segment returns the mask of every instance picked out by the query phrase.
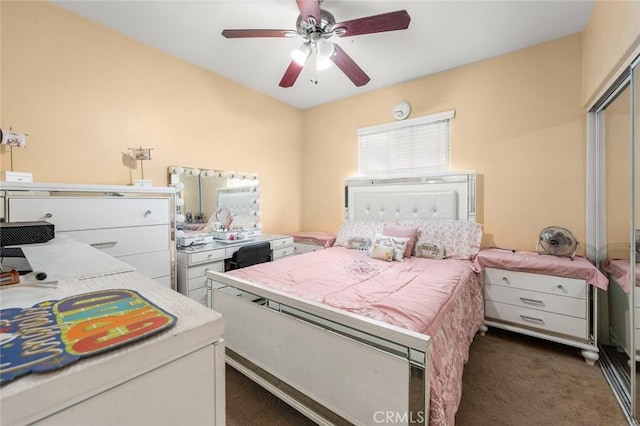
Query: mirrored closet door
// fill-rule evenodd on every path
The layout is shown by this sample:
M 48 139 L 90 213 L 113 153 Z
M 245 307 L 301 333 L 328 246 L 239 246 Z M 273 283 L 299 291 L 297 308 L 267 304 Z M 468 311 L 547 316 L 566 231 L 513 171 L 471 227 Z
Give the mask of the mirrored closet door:
M 609 279 L 609 291 L 600 293 L 598 309 L 600 360 L 605 375 L 630 421 L 640 418 L 640 388 L 636 389 L 638 382 L 636 378 L 637 363 L 640 359 L 640 292 L 636 286 L 635 272 L 637 249 L 636 230 L 640 225 L 640 194 L 640 171 L 640 151 L 638 133 L 640 108 L 638 104 L 640 89 L 636 60 L 616 81 L 589 114 L 589 153 L 588 180 L 589 218 L 588 255 Z
M 630 276 L 636 279 L 631 279 L 634 290 L 634 298 L 633 302 L 634 310 L 632 317 L 634 327 L 633 340 L 640 355 L 640 288 L 638 284 L 637 270 L 640 259 L 640 58 L 637 58 L 631 67 L 630 77 L 631 93 L 631 131 L 633 164 L 632 169 L 633 178 L 632 201 L 632 227 L 631 238 L 632 244 L 630 268 Z M 640 363 L 634 361 L 635 373 L 633 398 L 633 410 L 636 421 L 640 420 L 640 381 L 638 376 Z M 636 361 L 640 360 L 636 356 Z

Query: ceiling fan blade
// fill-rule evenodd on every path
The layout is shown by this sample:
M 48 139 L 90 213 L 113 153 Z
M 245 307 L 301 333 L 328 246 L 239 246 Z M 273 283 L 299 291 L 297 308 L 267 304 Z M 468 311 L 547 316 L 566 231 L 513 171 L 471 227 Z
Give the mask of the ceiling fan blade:
M 320 21 L 320 8 L 318 0 L 296 0 L 300 13 L 304 21 L 309 22 L 309 17 L 314 17 L 315 23 L 319 25 Z
M 348 55 L 336 44 L 334 44 L 334 53 L 330 58 L 356 86 L 360 87 L 366 84 L 370 81 L 370 77 L 358 66 L 352 58 Z
M 401 10 L 392 12 L 337 23 L 333 27 L 334 31 L 339 28 L 343 28 L 347 31 L 341 33 L 337 30 L 336 34 L 341 37 L 361 35 L 382 32 L 407 29 L 409 25 L 411 18 L 406 10 Z
M 293 37 L 297 36 L 297 32 L 292 30 L 270 29 L 228 29 L 222 31 L 222 35 L 227 38 L 243 38 L 266 37 Z
M 285 88 L 293 86 L 298 77 L 303 69 L 303 65 L 298 64 L 294 59 L 288 67 L 283 76 L 278 86 Z

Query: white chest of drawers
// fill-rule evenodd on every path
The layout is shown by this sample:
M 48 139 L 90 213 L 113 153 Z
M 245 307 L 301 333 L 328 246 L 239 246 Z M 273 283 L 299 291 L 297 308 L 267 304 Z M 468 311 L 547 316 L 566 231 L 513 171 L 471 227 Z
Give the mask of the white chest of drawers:
M 485 282 L 485 324 L 581 348 L 586 362 L 592 365 L 599 358 L 597 344 L 594 334 L 595 327 L 595 315 L 591 315 L 594 293 L 591 286 L 585 280 L 492 268 L 487 267 L 484 272 Z
M 17 183 L 3 182 L 0 187 L 3 208 L 0 214 L 6 222 L 47 221 L 54 224 L 56 235 L 69 235 L 127 263 L 143 274 L 171 288 L 172 284 L 171 240 L 174 203 L 174 188 L 146 188 L 125 186 Z
M 179 292 L 193 299 L 206 306 L 210 307 L 210 300 L 206 272 L 210 271 L 225 272 L 225 259 L 229 259 L 241 246 L 263 241 L 269 241 L 272 252 L 272 260 L 283 258 L 294 254 L 293 237 L 281 235 L 272 235 L 266 234 L 255 240 L 230 244 L 216 242 L 195 248 L 181 248 L 177 250 L 177 287 Z

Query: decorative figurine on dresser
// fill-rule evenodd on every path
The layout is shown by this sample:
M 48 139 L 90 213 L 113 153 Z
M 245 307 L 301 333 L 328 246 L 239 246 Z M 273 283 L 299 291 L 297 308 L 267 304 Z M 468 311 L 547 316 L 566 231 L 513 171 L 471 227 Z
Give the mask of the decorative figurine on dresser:
M 597 333 L 597 292 L 594 287 L 607 290 L 608 280 L 587 258 L 576 256 L 560 256 L 530 252 L 492 248 L 481 250 L 474 260 L 474 267 L 477 272 L 484 272 L 485 292 L 485 325 L 491 326 L 516 332 L 583 349 L 581 353 L 588 365 L 593 365 L 599 359 Z

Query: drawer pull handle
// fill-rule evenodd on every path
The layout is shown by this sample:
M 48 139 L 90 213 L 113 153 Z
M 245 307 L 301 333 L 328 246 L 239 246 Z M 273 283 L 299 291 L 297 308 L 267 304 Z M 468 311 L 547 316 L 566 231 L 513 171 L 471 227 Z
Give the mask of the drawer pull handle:
M 558 289 L 563 290 L 564 290 L 564 288 L 562 284 L 558 284 L 557 287 Z
M 146 210 L 144 213 L 144 217 L 146 217 L 150 215 L 152 213 L 151 210 Z
M 520 299 L 523 303 L 535 305 L 540 306 L 544 306 L 544 302 L 540 300 L 532 299 L 521 297 L 520 298 Z
M 48 219 L 53 217 L 53 214 L 51 213 L 47 213 L 44 215 L 45 216 L 43 217 Z
M 522 315 L 519 316 L 525 321 L 530 322 L 541 324 L 545 323 L 544 322 L 544 320 L 538 318 Z
M 509 279 L 505 276 L 503 276 L 502 279 L 505 283 L 508 283 L 509 281 Z
M 90 246 L 96 248 L 101 248 L 112 247 L 116 245 L 117 243 L 117 241 L 111 241 L 109 242 L 103 242 L 95 243 L 91 243 Z

